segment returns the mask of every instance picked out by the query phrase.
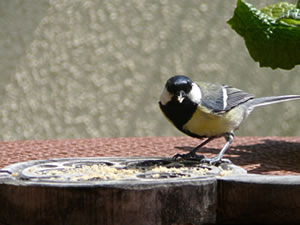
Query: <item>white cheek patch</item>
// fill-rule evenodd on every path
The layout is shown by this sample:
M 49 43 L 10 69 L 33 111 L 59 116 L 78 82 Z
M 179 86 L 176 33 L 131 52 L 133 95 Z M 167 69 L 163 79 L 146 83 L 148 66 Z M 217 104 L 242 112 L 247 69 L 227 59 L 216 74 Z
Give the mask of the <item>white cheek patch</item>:
M 173 96 L 170 92 L 169 93 L 165 87 L 160 97 L 160 101 L 162 105 L 166 105 L 169 101 L 170 102 Z
M 194 83 L 192 83 L 192 88 L 189 94 L 187 95 L 190 100 L 194 102 L 199 104 L 201 100 L 202 96 L 202 95 L 201 91 L 198 85 Z

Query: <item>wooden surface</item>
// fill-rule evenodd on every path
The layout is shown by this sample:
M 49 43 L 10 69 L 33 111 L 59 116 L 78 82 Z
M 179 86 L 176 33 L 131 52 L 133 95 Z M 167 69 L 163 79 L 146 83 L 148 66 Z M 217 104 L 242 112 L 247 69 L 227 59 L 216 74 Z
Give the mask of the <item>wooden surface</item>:
M 41 224 L 48 225 L 70 224 L 75 225 L 91 224 L 96 225 L 134 224 L 177 225 L 213 224 L 217 223 L 222 224 L 300 224 L 300 217 L 295 215 L 299 212 L 300 186 L 300 180 L 298 176 L 286 176 L 290 175 L 299 175 L 300 149 L 300 137 L 238 137 L 225 156 L 235 164 L 246 169 L 251 174 L 232 178 L 220 178 L 193 183 L 186 183 L 158 186 L 160 187 L 134 185 L 134 189 L 125 186 L 96 188 L 92 186 L 90 188 L 52 187 L 40 185 L 16 184 L 0 183 L 0 201 L 2 205 L 0 211 L 0 225 L 24 224 L 37 225 Z M 63 158 L 67 157 L 138 156 L 172 156 L 177 153 L 186 153 L 199 143 L 199 140 L 186 137 L 146 137 L 144 138 L 111 138 L 64 140 L 28 141 L 4 142 L 0 143 L 0 151 L 1 167 L 17 162 L 38 159 Z M 200 151 L 207 157 L 211 157 L 217 154 L 224 143 L 223 139 L 218 139 Z M 284 176 L 261 176 L 261 174 L 274 175 L 286 175 Z
M 261 176 L 256 175 L 252 176 L 218 179 L 218 196 L 217 223 L 220 224 L 240 225 L 245 224 L 249 225 L 256 224 L 268 224 L 272 225 L 295 224 L 300 224 L 300 176 Z
M 88 139 L 55 140 L 31 141 L 0 142 L 0 168 L 13 163 L 30 160 L 71 157 L 100 157 L 105 156 L 109 157 L 114 156 L 122 157 L 137 156 L 150 156 L 161 157 L 159 156 L 171 157 L 177 153 L 186 153 L 199 143 L 201 140 L 183 136 L 181 137 L 148 137 L 126 138 L 110 138 Z M 233 162 L 233 163 L 246 169 L 248 173 L 261 174 L 284 175 L 296 175 L 300 174 L 300 169 L 299 165 L 300 159 L 300 137 L 236 137 L 231 147 L 224 156 Z M 217 139 L 209 144 L 199 152 L 207 157 L 211 157 L 216 155 L 224 143 L 224 139 Z

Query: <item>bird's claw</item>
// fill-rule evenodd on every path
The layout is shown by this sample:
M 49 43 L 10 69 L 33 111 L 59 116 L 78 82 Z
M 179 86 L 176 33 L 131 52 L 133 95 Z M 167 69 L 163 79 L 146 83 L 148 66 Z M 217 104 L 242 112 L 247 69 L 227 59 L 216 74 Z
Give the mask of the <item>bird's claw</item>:
M 228 159 L 219 159 L 218 157 L 215 157 L 211 158 L 205 158 L 201 160 L 201 163 L 206 163 L 210 165 L 218 166 L 223 163 L 226 163 L 231 164 L 232 162 Z
M 205 159 L 203 155 L 198 155 L 194 153 L 188 152 L 190 153 L 184 154 L 177 154 L 172 157 L 172 160 L 178 160 L 180 158 L 186 160 L 193 160 L 200 161 L 204 159 Z
M 199 161 L 200 163 L 212 165 L 217 166 L 221 165 L 223 163 L 231 164 L 232 162 L 228 159 L 224 159 L 217 157 L 210 158 L 206 158 L 202 155 L 197 155 L 197 154 L 193 152 L 190 152 L 186 154 L 177 154 L 172 157 L 173 158 L 171 159 L 175 161 L 179 159 L 188 160 Z

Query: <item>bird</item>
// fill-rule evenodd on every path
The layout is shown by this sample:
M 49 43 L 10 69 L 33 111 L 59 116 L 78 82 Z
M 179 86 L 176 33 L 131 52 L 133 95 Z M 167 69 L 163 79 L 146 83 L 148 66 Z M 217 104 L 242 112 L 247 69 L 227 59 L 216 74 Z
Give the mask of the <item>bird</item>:
M 188 77 L 184 75 L 175 75 L 167 80 L 159 99 L 159 107 L 169 122 L 170 122 L 179 130 L 185 134 L 192 137 L 205 140 L 186 154 L 176 154 L 173 159 L 183 158 L 184 159 L 198 159 L 202 163 L 207 163 L 211 165 L 217 165 L 226 162 L 230 162 L 230 160 L 223 159 L 224 153 L 227 151 L 234 139 L 234 133 L 246 119 L 253 110 L 257 107 L 292 100 L 300 99 L 300 95 L 289 95 L 261 97 L 256 98 L 255 96 L 244 91 L 227 85 L 223 85 L 204 82 L 194 82 Z M 216 157 L 209 158 L 196 154 L 198 150 L 208 143 L 219 137 L 224 137 L 226 142 Z

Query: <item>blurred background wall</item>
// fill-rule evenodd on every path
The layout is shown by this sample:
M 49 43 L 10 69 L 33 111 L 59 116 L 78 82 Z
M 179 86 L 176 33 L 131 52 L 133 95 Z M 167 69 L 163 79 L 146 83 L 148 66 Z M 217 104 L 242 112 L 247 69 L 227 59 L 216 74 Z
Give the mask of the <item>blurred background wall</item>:
M 193 79 L 235 86 L 259 96 L 289 94 L 300 94 L 300 66 L 290 71 L 261 68 L 250 57 L 243 41 L 225 22 L 232 16 L 236 4 L 235 0 L 218 1 L 204 0 L 127 0 L 94 1 L 72 0 L 67 1 L 55 0 L 44 1 L 36 0 L 0 0 L 0 96 L 0 140 L 104 137 L 129 136 L 155 136 L 182 135 L 169 124 L 160 111 L 157 103 L 162 89 L 167 79 L 174 74 L 186 74 Z M 257 135 L 261 136 L 280 135 L 300 135 L 300 100 L 257 109 L 236 134 L 241 135 Z M 248 0 L 257 7 L 278 2 L 274 0 Z M 296 0 L 289 0 L 294 4 Z

